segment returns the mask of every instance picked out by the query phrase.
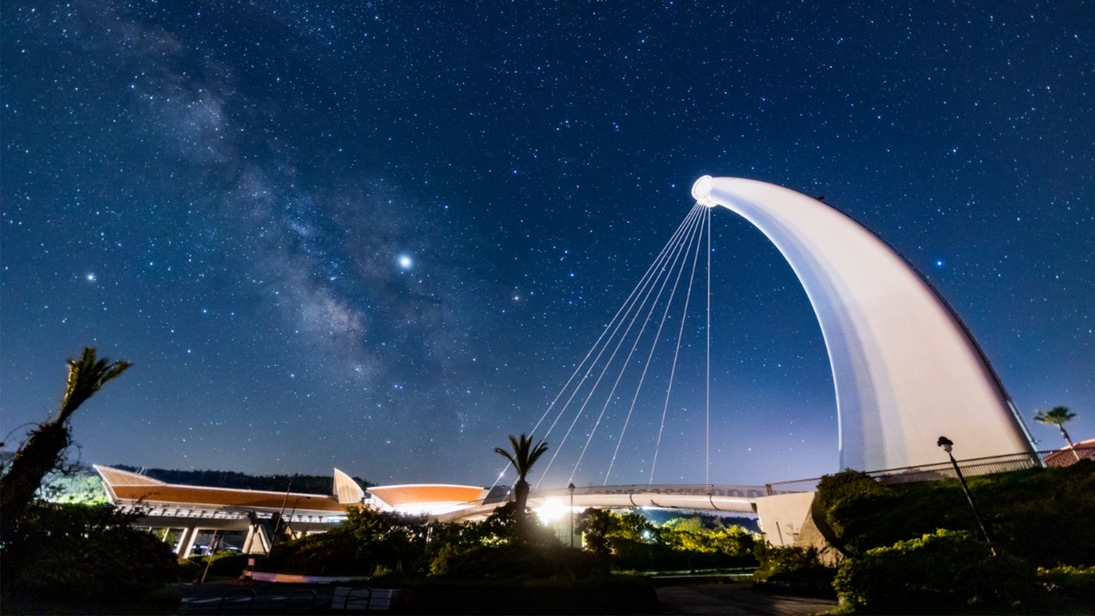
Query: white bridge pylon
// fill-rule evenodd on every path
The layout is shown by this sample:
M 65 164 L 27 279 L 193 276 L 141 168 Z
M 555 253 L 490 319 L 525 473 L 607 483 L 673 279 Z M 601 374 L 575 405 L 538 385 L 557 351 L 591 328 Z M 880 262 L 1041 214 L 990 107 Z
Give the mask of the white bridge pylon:
M 941 460 L 936 440 L 942 434 L 962 443 L 963 456 L 972 458 L 1034 451 L 1027 433 L 1002 385 L 969 331 L 933 287 L 892 248 L 856 221 L 828 205 L 786 188 L 750 179 L 703 176 L 695 182 L 691 194 L 701 205 L 723 206 L 745 218 L 768 237 L 788 261 L 805 290 L 821 326 L 832 369 L 838 407 L 840 443 L 840 468 L 871 470 L 931 464 Z

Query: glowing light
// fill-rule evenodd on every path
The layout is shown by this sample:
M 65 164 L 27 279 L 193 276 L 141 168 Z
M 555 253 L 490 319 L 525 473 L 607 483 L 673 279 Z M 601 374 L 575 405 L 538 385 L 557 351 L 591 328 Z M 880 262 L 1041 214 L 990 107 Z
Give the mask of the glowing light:
M 568 513 L 569 509 L 565 504 L 557 500 L 549 500 L 542 506 L 534 510 L 539 518 L 547 522 L 552 522 L 564 517 Z
M 400 268 L 406 270 L 410 269 L 414 264 L 413 260 L 410 256 L 405 254 L 398 255 L 397 261 Z

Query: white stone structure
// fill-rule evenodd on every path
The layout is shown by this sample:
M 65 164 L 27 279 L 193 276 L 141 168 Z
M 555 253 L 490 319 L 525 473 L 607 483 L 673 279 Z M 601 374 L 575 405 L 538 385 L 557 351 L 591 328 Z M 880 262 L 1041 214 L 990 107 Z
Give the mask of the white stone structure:
M 696 181 L 691 192 L 696 200 L 708 206 L 722 205 L 745 218 L 763 232 L 787 259 L 806 291 L 821 326 L 829 356 L 836 392 L 840 431 L 840 468 L 874 470 L 937 463 L 946 459 L 935 444 L 941 434 L 951 438 L 964 459 L 1033 451 L 1030 440 L 998 378 L 967 329 L 936 291 L 892 248 L 851 218 L 821 202 L 788 189 L 755 180 L 703 177 Z

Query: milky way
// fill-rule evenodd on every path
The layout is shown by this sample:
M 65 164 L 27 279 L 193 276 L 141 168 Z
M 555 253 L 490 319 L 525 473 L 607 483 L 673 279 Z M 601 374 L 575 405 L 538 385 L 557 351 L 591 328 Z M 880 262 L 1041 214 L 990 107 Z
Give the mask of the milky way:
M 8 445 L 55 407 L 64 380 L 64 361 L 86 345 L 136 366 L 86 405 L 73 422 L 83 461 L 155 467 L 329 473 L 332 465 L 378 483 L 440 481 L 490 485 L 502 467 L 491 448 L 532 427 L 692 205 L 688 188 L 702 174 L 757 178 L 817 196 L 866 224 L 926 275 L 965 320 L 1025 416 L 1061 404 L 1078 413 L 1070 428 L 1077 440 L 1095 436 L 1095 44 L 1095 9 L 1084 3 L 965 7 L 937 1 L 832 9 L 792 2 L 737 3 L 719 10 L 671 2 L 624 6 L 583 2 L 456 5 L 432 2 L 15 2 L 5 3 L 2 31 L 0 416 Z M 809 477 L 836 470 L 836 408 L 821 332 L 795 275 L 760 232 L 720 210 L 713 229 L 711 481 L 749 483 Z M 703 481 L 701 364 L 694 354 L 684 359 L 656 481 Z M 634 447 L 620 455 L 621 481 L 644 481 L 657 414 L 636 423 Z M 1042 449 L 1061 445 L 1056 429 L 1031 425 Z M 605 470 L 591 464 L 576 479 L 598 483 Z

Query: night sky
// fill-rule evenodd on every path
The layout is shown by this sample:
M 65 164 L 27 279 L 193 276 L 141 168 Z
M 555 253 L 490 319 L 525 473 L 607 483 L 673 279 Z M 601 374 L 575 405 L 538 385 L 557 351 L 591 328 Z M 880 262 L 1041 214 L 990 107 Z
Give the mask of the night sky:
M 1095 11 L 1089 2 L 879 3 L 734 2 L 722 9 L 689 2 L 223 2 L 79 0 L 68 2 L 5 1 L 1 35 L 0 420 L 8 446 L 57 407 L 65 376 L 64 360 L 88 346 L 135 366 L 84 406 L 72 422 L 82 462 L 173 468 L 328 474 L 333 466 L 377 483 L 444 482 L 490 485 L 503 467 L 493 448 L 531 429 L 691 208 L 690 186 L 701 175 L 750 177 L 821 197 L 879 234 L 931 280 L 969 326 L 1045 450 L 1063 445 L 1057 430 L 1028 422 L 1035 410 L 1067 405 L 1079 416 L 1068 425 L 1075 441 L 1095 436 Z M 762 234 L 726 209 L 712 211 L 711 482 L 754 483 L 812 477 L 838 470 L 835 398 L 820 328 L 791 269 Z M 654 482 L 704 482 L 704 383 L 701 332 L 683 349 Z M 646 482 L 663 400 L 652 389 L 628 433 L 611 480 Z M 562 462 L 585 438 L 567 444 L 543 487 L 566 485 Z M 580 467 L 574 483 L 602 483 L 606 469 L 600 461 Z

